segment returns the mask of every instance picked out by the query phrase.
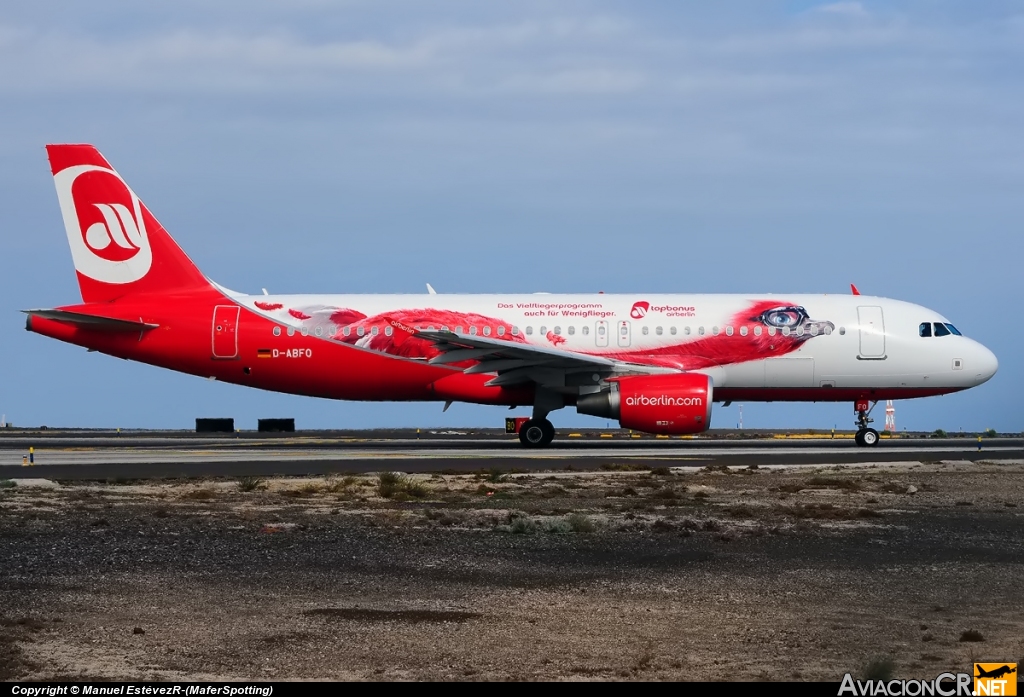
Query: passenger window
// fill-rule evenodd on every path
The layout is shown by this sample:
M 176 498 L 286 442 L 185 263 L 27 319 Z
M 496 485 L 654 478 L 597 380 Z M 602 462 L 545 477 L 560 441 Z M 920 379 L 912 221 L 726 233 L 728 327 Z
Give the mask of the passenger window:
M 569 326 L 568 329 L 568 335 L 572 336 L 573 335 L 575 334 L 575 330 L 574 326 Z
M 539 329 L 539 333 L 542 337 L 547 335 L 547 330 L 546 326 L 541 326 Z
M 828 324 L 826 324 L 823 331 L 825 335 L 831 335 L 832 331 L 832 326 Z
M 457 334 L 461 334 L 462 332 L 462 326 L 456 326 L 454 330 L 455 333 Z
M 934 336 L 938 337 L 951 335 L 951 333 L 946 327 L 943 323 L 936 322 L 934 325 Z
M 504 326 L 499 326 L 497 329 L 497 335 L 500 336 L 504 336 L 506 332 Z
M 714 326 L 712 329 L 712 334 L 716 336 L 719 334 L 719 328 L 718 326 Z
M 294 336 L 295 332 L 294 328 L 290 327 L 287 330 L 287 334 L 289 337 Z
M 962 336 L 961 332 L 953 325 L 949 323 L 945 323 L 945 325 L 952 333 L 953 334 L 958 336 Z
M 773 325 L 768 327 L 768 332 L 769 336 L 775 336 L 776 334 L 776 329 Z
M 385 327 L 384 331 L 385 335 L 389 337 L 393 335 L 393 327 L 389 325 Z
M 740 335 L 740 336 L 744 336 L 744 337 L 748 335 L 748 330 L 747 326 L 742 326 L 739 331 Z
M 655 331 L 656 335 L 660 336 L 663 335 L 663 328 L 659 326 L 658 326 Z
M 373 326 L 371 330 L 371 334 L 376 337 L 379 333 L 379 327 L 377 326 Z
M 337 326 L 333 324 L 329 324 L 327 328 L 328 335 L 330 336 L 334 336 L 336 335 L 338 330 Z
M 320 338 L 323 334 L 323 327 L 321 326 L 317 326 L 314 330 L 314 334 Z
M 526 329 L 526 333 L 527 335 L 531 335 L 533 334 L 533 330 L 532 326 L 528 326 Z
M 518 336 L 519 334 L 519 329 L 517 326 L 513 326 L 511 330 L 512 335 L 514 336 Z
M 346 326 L 342 329 L 342 335 L 346 337 L 350 336 L 351 331 L 350 327 Z
M 477 335 L 477 327 L 472 325 L 469 329 L 469 334 L 473 336 Z
M 758 325 L 754 327 L 754 335 L 757 336 L 761 336 L 763 331 L 763 330 L 762 326 Z
M 555 326 L 552 332 L 556 335 L 561 335 L 561 327 L 559 326 Z
M 308 336 L 309 334 L 309 329 L 305 327 L 301 328 L 300 332 L 302 336 Z
M 278 325 L 273 328 L 273 335 L 276 337 L 281 335 L 281 329 Z
M 642 329 L 642 334 L 646 336 L 647 335 L 649 334 L 649 327 L 645 326 Z
M 728 336 L 732 336 L 734 332 L 733 327 L 731 326 L 727 326 L 726 329 L 726 335 Z
M 919 324 L 919 337 L 932 337 L 931 323 L 927 322 Z
M 698 335 L 704 336 L 703 335 L 705 334 L 705 330 L 703 326 L 702 326 L 698 328 Z
M 490 336 L 491 334 L 491 329 L 488 325 L 483 328 L 483 335 L 486 336 Z
M 606 331 L 606 329 L 604 325 L 602 325 L 598 327 L 598 332 L 600 336 L 604 336 Z
M 587 326 L 583 326 L 581 330 L 582 334 L 585 335 L 589 335 L 589 327 Z
M 691 328 L 688 326 L 687 325 L 684 329 L 684 335 L 690 335 L 691 333 Z
M 846 332 L 845 327 L 840 327 L 839 329 L 839 333 L 842 337 L 843 334 L 844 336 Z
M 677 328 L 674 326 L 672 326 L 669 331 L 671 335 L 676 335 L 677 333 Z
M 357 328 L 357 335 L 360 337 L 364 336 L 365 332 L 365 327 L 361 326 Z
M 790 327 L 787 326 L 782 328 L 782 332 L 784 336 L 788 336 L 792 333 Z

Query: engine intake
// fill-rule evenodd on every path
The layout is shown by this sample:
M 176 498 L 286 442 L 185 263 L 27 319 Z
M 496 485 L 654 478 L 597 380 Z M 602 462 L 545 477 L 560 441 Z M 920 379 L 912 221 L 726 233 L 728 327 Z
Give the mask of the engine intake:
M 577 401 L 577 413 L 619 420 L 622 427 L 656 434 L 677 435 L 699 433 L 709 429 L 713 395 L 713 381 L 709 376 L 695 373 L 682 374 L 612 378 L 610 390 L 580 396 Z

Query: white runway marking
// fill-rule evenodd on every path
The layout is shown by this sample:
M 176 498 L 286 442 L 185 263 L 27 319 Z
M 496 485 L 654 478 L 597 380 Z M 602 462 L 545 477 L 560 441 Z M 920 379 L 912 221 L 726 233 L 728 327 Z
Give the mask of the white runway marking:
M 719 447 L 695 447 L 685 444 L 672 448 L 651 447 L 577 448 L 560 448 L 545 450 L 527 450 L 519 447 L 475 448 L 402 447 L 393 449 L 333 448 L 303 449 L 175 449 L 111 448 L 69 450 L 36 448 L 35 465 L 162 464 L 193 462 L 268 462 L 378 460 L 491 459 L 563 460 L 570 459 L 648 459 L 685 461 L 691 459 L 721 458 L 725 456 L 799 456 L 802 460 L 809 456 L 822 456 L 824 462 L 839 452 L 860 452 L 833 448 L 735 447 L 724 450 Z M 951 453 L 978 453 L 977 447 L 959 446 L 900 448 L 899 452 L 906 460 L 927 459 L 930 454 L 941 453 L 948 458 Z M 0 465 L 20 465 L 25 452 L 21 449 L 0 450 Z M 1019 447 L 986 447 L 982 452 L 996 456 L 1000 453 L 1019 452 Z M 880 448 L 879 453 L 893 451 Z

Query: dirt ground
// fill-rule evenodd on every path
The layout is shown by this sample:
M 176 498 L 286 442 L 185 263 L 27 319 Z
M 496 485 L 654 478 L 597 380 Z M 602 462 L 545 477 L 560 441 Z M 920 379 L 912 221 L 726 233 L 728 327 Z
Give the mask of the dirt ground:
M 982 462 L 803 468 L 635 470 L 630 464 L 600 472 L 500 473 L 214 481 L 71 483 L 50 487 L 39 481 L 0 482 L 0 679 L 442 679 L 839 680 L 847 670 L 862 677 L 885 658 L 894 661 L 896 676 L 930 678 L 945 670 L 965 671 L 973 660 L 1024 662 L 1024 462 Z

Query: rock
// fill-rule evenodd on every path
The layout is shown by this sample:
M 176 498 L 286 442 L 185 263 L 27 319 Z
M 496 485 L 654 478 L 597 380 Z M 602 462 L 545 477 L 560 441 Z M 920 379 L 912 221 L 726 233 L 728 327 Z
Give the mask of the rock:
M 139 627 L 134 627 L 132 631 L 133 635 L 143 635 L 145 634 L 145 630 L 143 628 Z
M 918 490 L 916 486 L 911 485 L 906 489 L 906 494 L 911 495 L 916 494 Z

